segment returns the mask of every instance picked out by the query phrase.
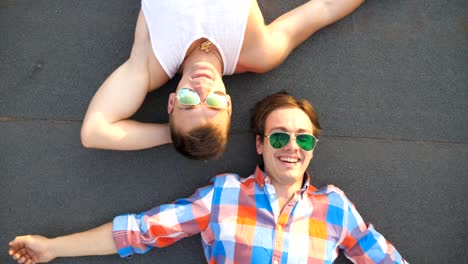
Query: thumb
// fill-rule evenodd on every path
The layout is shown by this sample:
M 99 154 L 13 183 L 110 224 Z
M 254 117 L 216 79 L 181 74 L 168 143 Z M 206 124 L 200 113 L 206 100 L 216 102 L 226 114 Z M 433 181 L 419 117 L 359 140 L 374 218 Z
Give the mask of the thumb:
M 28 237 L 29 236 L 17 236 L 16 238 L 9 242 L 9 246 L 14 247 L 18 247 L 24 245 Z

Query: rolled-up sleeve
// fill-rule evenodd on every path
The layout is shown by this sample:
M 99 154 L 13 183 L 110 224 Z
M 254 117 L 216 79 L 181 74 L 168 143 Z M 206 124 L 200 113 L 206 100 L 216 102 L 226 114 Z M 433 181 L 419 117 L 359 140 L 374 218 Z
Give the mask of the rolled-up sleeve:
M 348 199 L 348 209 L 346 213 L 344 230 L 345 234 L 341 247 L 344 249 L 344 255 L 355 263 L 407 263 L 393 245 L 388 242 L 380 233 L 376 231 L 372 225 L 366 224 L 352 203 Z
M 122 257 L 129 257 L 135 253 L 140 254 L 145 253 L 154 247 L 162 247 L 167 246 L 185 237 L 200 233 L 208 226 L 210 219 L 210 214 L 212 198 L 212 185 L 198 189 L 190 198 L 178 199 L 174 203 L 159 206 L 140 214 L 128 214 L 115 217 L 113 221 L 113 236 L 118 254 Z

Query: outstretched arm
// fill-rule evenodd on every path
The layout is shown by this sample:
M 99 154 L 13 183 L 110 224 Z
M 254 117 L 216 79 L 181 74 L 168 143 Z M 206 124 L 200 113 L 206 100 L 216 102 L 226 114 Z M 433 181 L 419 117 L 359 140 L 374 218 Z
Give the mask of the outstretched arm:
M 290 41 L 290 45 L 294 48 L 320 29 L 341 19 L 353 11 L 365 1 L 363 0 L 312 0 L 279 17 L 269 25 L 270 31 L 282 31 Z
M 112 223 L 108 223 L 99 227 L 83 232 L 55 238 L 51 239 L 36 235 L 21 236 L 17 237 L 9 243 L 9 255 L 19 263 L 31 264 L 48 262 L 58 257 L 68 257 L 94 255 L 107 255 L 117 253 L 112 234 Z
M 344 203 L 348 209 L 344 212 L 344 225 L 342 230 L 344 234 L 340 243 L 340 248 L 344 249 L 344 255 L 354 263 L 384 263 L 409 264 L 400 254 L 393 245 L 386 240 L 383 235 L 376 231 L 372 225 L 366 224 L 352 203 L 347 198 Z
M 90 104 L 83 122 L 81 133 L 81 139 L 84 147 L 123 150 L 133 150 L 153 147 L 171 142 L 168 124 L 157 124 L 143 123 L 127 119 L 138 110 L 147 94 L 153 88 L 157 88 L 164 84 L 168 79 L 162 68 L 157 62 L 152 52 L 147 26 L 142 12 L 140 12 L 136 28 L 135 39 L 130 58 L 109 76 L 97 91 Z
M 260 10 L 257 4 L 252 5 L 244 44 L 240 59 L 242 59 L 246 70 L 256 72 L 267 72 L 282 63 L 295 48 L 320 29 L 335 22 L 349 14 L 364 2 L 364 0 L 311 0 L 298 7 L 282 15 L 266 26 Z

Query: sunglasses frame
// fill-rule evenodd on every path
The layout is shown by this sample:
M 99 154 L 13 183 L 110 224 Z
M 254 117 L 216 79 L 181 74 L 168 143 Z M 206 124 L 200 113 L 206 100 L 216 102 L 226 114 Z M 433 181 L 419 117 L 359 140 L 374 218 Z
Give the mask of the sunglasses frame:
M 296 143 L 299 148 L 304 151 L 313 151 L 315 148 L 319 140 L 312 134 L 306 133 L 293 133 L 282 131 L 275 131 L 277 132 L 272 132 L 267 136 L 268 135 L 264 135 L 264 137 L 268 138 L 268 141 L 271 147 L 275 149 L 279 149 L 283 148 L 288 145 L 292 138 L 291 134 L 292 135 L 294 135 L 294 139 L 296 140 Z M 274 147 L 271 142 L 270 137 L 274 134 L 285 134 L 289 136 L 289 138 L 285 145 L 279 148 Z M 305 149 L 298 143 L 297 138 L 301 135 L 307 135 L 312 136 L 313 139 L 315 139 L 312 149 L 308 150 Z
M 200 96 L 196 90 L 186 87 L 183 87 L 177 92 L 176 97 L 177 101 L 182 105 L 187 106 L 194 106 L 204 104 L 208 106 L 209 107 L 217 109 L 226 109 L 228 106 L 228 101 L 227 94 L 223 93 L 220 90 L 219 93 L 214 92 L 209 94 L 205 99 L 202 103 L 202 101 Z M 199 102 L 200 103 L 194 104 L 188 104 L 182 103 L 179 97 L 179 93 L 184 89 L 192 91 L 198 96 Z M 224 107 L 220 107 L 209 105 L 207 102 L 209 96 L 213 94 L 217 94 L 215 95 L 221 96 L 225 98 L 225 105 Z

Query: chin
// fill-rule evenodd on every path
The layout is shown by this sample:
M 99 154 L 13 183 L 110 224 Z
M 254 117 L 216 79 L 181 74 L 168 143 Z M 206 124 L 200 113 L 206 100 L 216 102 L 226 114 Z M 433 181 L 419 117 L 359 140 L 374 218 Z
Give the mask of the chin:
M 302 174 L 298 171 L 288 171 L 286 172 L 281 173 L 282 177 L 284 177 L 286 179 L 293 180 L 295 181 L 300 178 L 301 180 L 302 178 L 303 172 Z

